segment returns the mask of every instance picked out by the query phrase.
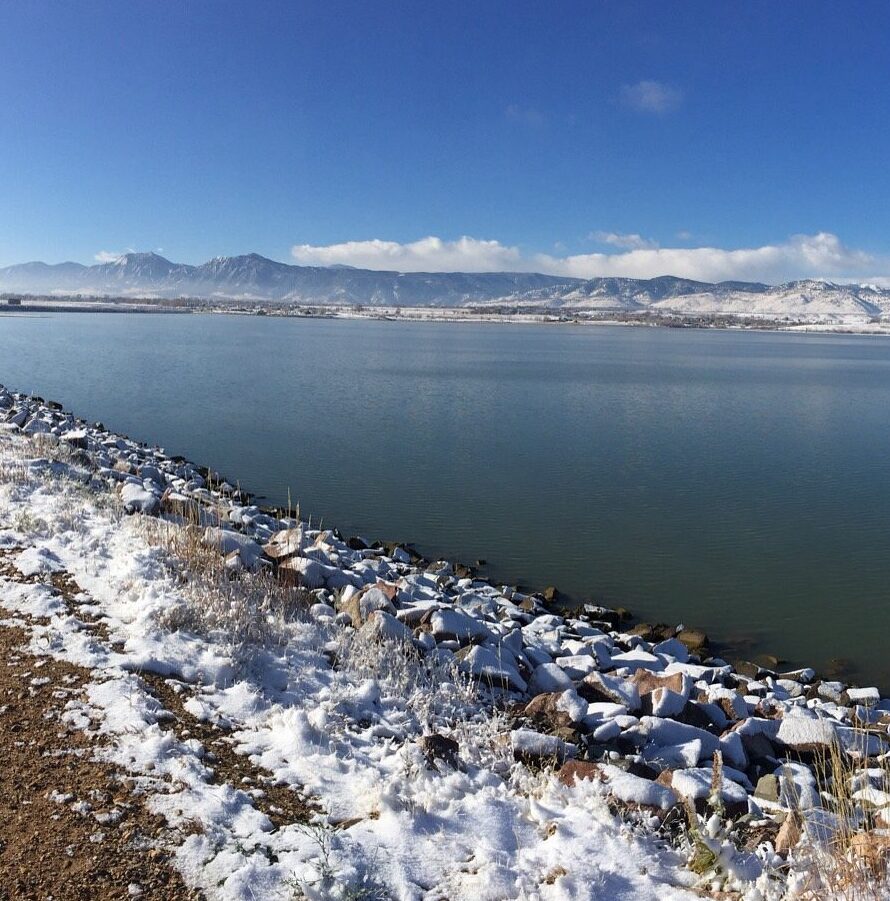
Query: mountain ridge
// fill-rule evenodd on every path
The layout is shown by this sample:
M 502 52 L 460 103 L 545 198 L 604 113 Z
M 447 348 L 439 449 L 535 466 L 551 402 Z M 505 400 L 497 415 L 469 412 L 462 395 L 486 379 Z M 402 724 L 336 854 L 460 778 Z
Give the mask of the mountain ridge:
M 196 297 L 225 301 L 396 306 L 507 306 L 531 309 L 683 313 L 691 314 L 724 313 L 741 315 L 838 316 L 890 316 L 890 290 L 870 285 L 837 284 L 819 279 L 801 279 L 778 285 L 734 280 L 710 283 L 669 275 L 645 279 L 622 277 L 597 277 L 586 279 L 525 272 L 405 272 L 347 267 L 300 266 L 272 260 L 256 253 L 214 258 L 198 265 L 176 263 L 154 252 L 129 252 L 116 259 L 88 266 L 72 262 L 52 264 L 35 261 L 0 268 L 0 291 L 47 294 L 78 294 L 167 298 Z

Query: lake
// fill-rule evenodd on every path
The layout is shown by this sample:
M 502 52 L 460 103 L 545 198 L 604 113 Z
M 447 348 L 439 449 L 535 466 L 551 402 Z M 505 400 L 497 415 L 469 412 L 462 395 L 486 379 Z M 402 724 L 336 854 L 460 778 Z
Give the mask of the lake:
M 0 383 L 62 402 L 76 414 L 209 465 L 272 503 L 300 502 L 302 514 L 351 534 L 414 542 L 427 556 L 486 561 L 487 576 L 539 588 L 552 584 L 573 596 L 627 607 L 642 619 L 701 627 L 730 647 L 726 655 L 771 652 L 796 664 L 822 666 L 835 657 L 852 662 L 851 676 L 890 688 L 890 558 L 886 525 L 890 507 L 890 340 L 869 337 L 611 327 L 361 321 L 201 315 L 52 314 L 0 317 Z

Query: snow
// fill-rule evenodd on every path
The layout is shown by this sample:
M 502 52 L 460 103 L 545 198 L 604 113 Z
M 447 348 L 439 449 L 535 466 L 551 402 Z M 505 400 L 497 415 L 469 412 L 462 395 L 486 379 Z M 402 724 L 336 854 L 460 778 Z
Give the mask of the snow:
M 614 797 L 626 803 L 633 803 L 666 810 L 678 802 L 676 793 L 669 788 L 647 779 L 633 775 L 615 766 L 601 765 L 600 769 L 606 780 L 609 791 Z
M 780 721 L 776 735 L 779 741 L 793 748 L 811 749 L 828 748 L 836 739 L 837 734 L 835 727 L 830 721 L 812 714 L 807 714 L 797 711 L 791 711 Z
M 36 572 L 67 570 L 102 613 L 109 633 L 123 650 L 113 651 L 83 630 L 46 586 L 0 579 L 0 597 L 5 608 L 50 618 L 46 625 L 34 623 L 31 650 L 91 668 L 84 701 L 70 699 L 64 718 L 75 728 L 93 727 L 115 740 L 102 752 L 111 762 L 145 781 L 150 808 L 172 824 L 199 828 L 176 849 L 176 864 L 186 879 L 213 899 L 249 899 L 278 896 L 295 879 L 310 887 L 319 875 L 319 841 L 326 842 L 340 886 L 382 885 L 397 899 L 449 898 L 644 899 L 671 901 L 692 898 L 682 886 L 691 882 L 676 855 L 653 840 L 626 834 L 606 807 L 601 787 L 564 788 L 545 772 L 535 775 L 497 756 L 498 724 L 471 706 L 460 746 L 468 757 L 460 770 L 427 768 L 418 749 L 422 711 L 385 680 L 361 679 L 355 670 L 334 670 L 321 650 L 331 641 L 333 626 L 314 618 L 283 623 L 288 642 L 239 654 L 226 636 L 166 628 L 165 614 L 190 603 L 185 589 L 167 564 L 167 552 L 147 541 L 141 519 L 118 519 L 77 496 L 81 527 L 58 535 L 28 535 L 29 547 L 15 559 Z M 321 812 L 315 827 L 295 825 L 275 829 L 243 787 L 213 783 L 200 744 L 161 727 L 163 711 L 138 674 L 149 670 L 200 688 L 186 708 L 231 724 L 238 752 L 318 801 Z M 63 486 L 37 485 L 14 500 L 45 521 L 60 521 L 73 503 Z M 558 756 L 574 754 L 573 747 L 552 736 L 517 729 L 509 734 L 509 749 Z M 489 638 L 491 630 L 459 611 L 439 611 L 432 627 L 456 635 Z M 377 639 L 407 638 L 405 627 L 386 612 L 369 617 Z M 634 778 L 616 776 L 611 789 L 662 805 L 666 788 L 628 789 Z M 477 644 L 465 660 L 489 665 L 491 651 Z M 577 713 L 584 701 L 568 692 L 563 705 Z M 338 832 L 326 823 L 358 818 L 357 825 Z M 19 542 L 23 537 L 0 529 L 0 543 Z M 489 742 L 494 756 L 471 762 Z M 0 504 L 12 502 L 8 486 L 1 485 Z
M 566 690 L 574 687 L 571 677 L 561 668 L 554 663 L 545 663 L 535 668 L 529 681 L 529 690 L 532 694 L 536 694 Z
M 671 784 L 678 794 L 691 800 L 700 800 L 708 797 L 711 792 L 713 774 L 711 768 L 702 767 L 678 770 L 673 773 Z M 725 773 L 721 782 L 721 797 L 725 802 L 740 803 L 747 802 L 748 794 L 744 787 L 728 778 Z
M 880 701 L 880 691 L 876 687 L 854 688 L 852 687 L 847 689 L 847 694 L 851 701 L 861 703 L 867 706 L 872 706 L 876 704 Z
M 14 559 L 15 566 L 24 576 L 31 576 L 43 573 L 59 572 L 65 569 L 64 565 L 52 551 L 45 547 L 36 548 L 32 547 L 25 550 L 18 554 Z

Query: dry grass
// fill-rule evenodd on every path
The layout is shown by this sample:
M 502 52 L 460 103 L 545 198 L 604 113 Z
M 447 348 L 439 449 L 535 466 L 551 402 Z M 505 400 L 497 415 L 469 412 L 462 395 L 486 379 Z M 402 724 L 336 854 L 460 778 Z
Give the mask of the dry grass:
M 792 812 L 803 825 L 802 841 L 788 858 L 800 877 L 799 897 L 814 901 L 829 898 L 841 901 L 875 901 L 890 898 L 890 794 L 882 797 L 884 791 L 890 792 L 890 754 L 886 753 L 874 758 L 845 751 L 837 741 L 826 751 L 817 755 L 813 768 L 820 791 L 823 808 L 816 812 L 798 809 Z
M 169 572 L 179 581 L 183 602 L 166 610 L 161 625 L 170 630 L 183 630 L 224 640 L 238 658 L 252 646 L 284 643 L 287 639 L 287 623 L 303 617 L 313 598 L 303 589 L 282 584 L 268 568 L 254 573 L 231 571 L 218 549 L 203 542 L 204 530 L 200 525 L 139 517 L 138 527 L 148 542 L 167 551 L 165 563 Z

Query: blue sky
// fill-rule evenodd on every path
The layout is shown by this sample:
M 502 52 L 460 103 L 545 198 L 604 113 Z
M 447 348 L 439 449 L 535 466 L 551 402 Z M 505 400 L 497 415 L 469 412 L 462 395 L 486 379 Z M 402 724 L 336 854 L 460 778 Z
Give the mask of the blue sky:
M 757 2 L 414 2 L 55 2 L 12 0 L 0 5 L 0 266 L 29 259 L 93 261 L 129 249 L 159 249 L 173 260 L 196 263 L 214 256 L 254 251 L 289 262 L 358 264 L 381 268 L 528 268 L 570 273 L 777 278 L 805 275 L 867 278 L 890 276 L 890 53 L 890 5 L 885 3 Z

